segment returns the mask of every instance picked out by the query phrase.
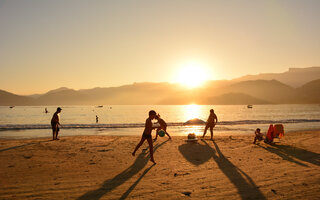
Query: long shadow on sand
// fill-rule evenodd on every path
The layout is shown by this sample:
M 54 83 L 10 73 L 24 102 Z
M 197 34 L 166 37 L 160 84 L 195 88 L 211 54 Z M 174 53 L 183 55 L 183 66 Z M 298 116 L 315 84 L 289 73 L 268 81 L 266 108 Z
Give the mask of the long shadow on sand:
M 195 165 L 198 165 L 208 161 L 212 157 L 220 169 L 231 182 L 237 189 L 241 199 L 266 199 L 265 197 L 251 178 L 247 174 L 237 167 L 224 156 L 218 146 L 215 142 L 213 142 L 215 149 L 210 146 L 205 140 L 201 141 L 205 144 L 186 144 L 179 146 L 179 150 L 188 161 Z
M 113 190 L 124 183 L 131 178 L 146 166 L 150 159 L 150 155 L 145 152 L 145 149 L 143 152 L 138 155 L 135 161 L 132 165 L 122 172 L 111 179 L 105 181 L 101 187 L 93 191 L 89 191 L 77 199 L 79 200 L 97 200 L 103 197 L 104 195 Z M 119 198 L 121 199 L 125 199 L 133 190 L 136 186 L 141 180 L 151 169 L 154 165 L 152 165 L 144 171 L 144 172 L 137 180 L 134 184 L 130 186 L 128 190 Z M 170 140 L 166 140 L 160 144 L 156 144 L 154 147 L 154 153 L 160 147 Z
M 219 146 L 213 141 L 215 148 L 218 155 L 217 156 L 214 152 L 213 157 L 213 158 L 218 165 L 221 170 L 236 187 L 238 191 L 238 192 L 242 199 L 266 199 L 265 197 L 254 182 L 247 174 L 237 167 L 224 156 L 219 148 Z M 209 146 L 205 141 L 202 142 L 206 143 Z M 246 179 L 243 177 L 245 175 Z M 213 148 L 212 151 L 215 151 Z
M 0 149 L 0 152 L 6 151 L 14 149 L 22 148 L 23 147 L 32 145 L 37 144 L 39 144 L 47 142 L 51 142 L 53 140 L 44 140 L 46 141 L 33 142 L 25 144 L 15 146 L 3 149 Z
M 213 157 L 214 153 L 209 145 L 197 143 L 187 143 L 180 145 L 178 148 L 181 153 L 185 158 L 187 160 L 191 163 L 195 165 L 200 165 L 208 161 Z
M 299 161 L 304 161 L 312 164 L 320 166 L 320 154 L 314 152 L 308 151 L 304 149 L 287 145 L 273 145 L 265 147 L 260 145 L 257 145 L 260 147 L 266 150 L 279 156 L 284 159 L 302 166 L 307 167 L 309 166 Z M 294 160 L 297 159 L 299 160 Z

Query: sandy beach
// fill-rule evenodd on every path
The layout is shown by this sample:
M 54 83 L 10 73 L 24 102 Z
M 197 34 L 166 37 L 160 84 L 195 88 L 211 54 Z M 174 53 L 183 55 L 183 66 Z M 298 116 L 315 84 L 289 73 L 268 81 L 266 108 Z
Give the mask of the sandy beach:
M 317 199 L 320 195 L 320 131 L 301 131 L 287 134 L 277 145 L 267 145 L 262 142 L 258 145 L 252 144 L 253 136 L 216 137 L 214 141 L 206 140 L 200 140 L 196 145 L 184 142 L 185 137 L 173 137 L 172 141 L 161 137 L 154 143 L 156 166 L 149 161 L 149 153 L 146 142 L 138 151 L 136 156 L 132 157 L 131 153 L 141 137 L 99 136 L 81 136 L 63 137 L 58 141 L 52 141 L 48 138 L 21 140 L 0 140 L 0 199 L 147 199 L 289 199 Z

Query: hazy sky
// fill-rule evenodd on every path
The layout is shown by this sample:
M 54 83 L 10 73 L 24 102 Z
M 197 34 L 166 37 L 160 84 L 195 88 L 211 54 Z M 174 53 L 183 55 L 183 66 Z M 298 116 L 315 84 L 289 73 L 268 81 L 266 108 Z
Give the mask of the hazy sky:
M 0 88 L 18 94 L 40 93 L 52 89 L 64 86 L 76 89 L 115 86 L 137 82 L 174 82 L 183 63 L 198 62 L 208 68 L 210 79 L 230 79 L 244 75 L 265 72 L 284 72 L 290 67 L 308 67 L 320 65 L 320 0 L 301 0 L 232 1 L 196 0 L 192 1 L 182 0 L 141 1 L 127 0 L 102 1 L 60 0 L 0 0 Z

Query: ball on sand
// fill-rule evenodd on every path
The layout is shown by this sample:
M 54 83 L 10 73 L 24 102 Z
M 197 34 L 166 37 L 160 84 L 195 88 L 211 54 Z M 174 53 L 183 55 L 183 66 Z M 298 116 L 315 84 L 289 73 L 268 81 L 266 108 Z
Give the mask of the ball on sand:
M 165 131 L 163 130 L 159 130 L 158 134 L 160 137 L 164 137 L 165 135 Z

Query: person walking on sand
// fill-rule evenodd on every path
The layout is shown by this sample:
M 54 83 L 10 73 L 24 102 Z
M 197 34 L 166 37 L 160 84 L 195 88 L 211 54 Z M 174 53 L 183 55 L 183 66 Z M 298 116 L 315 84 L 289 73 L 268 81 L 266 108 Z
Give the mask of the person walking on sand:
M 155 118 L 155 120 L 156 118 L 160 126 L 157 128 L 156 132 L 156 136 L 154 140 L 154 141 L 157 140 L 158 134 L 158 133 L 161 129 L 165 131 L 165 133 L 169 138 L 170 140 L 171 138 L 172 137 L 168 134 L 167 129 L 167 125 L 165 121 L 161 118 L 160 119 L 160 114 L 157 114 Z
M 145 124 L 145 128 L 143 132 L 142 137 L 140 141 L 137 145 L 132 154 L 132 156 L 135 156 L 136 151 L 138 150 L 140 146 L 144 143 L 144 142 L 146 139 L 149 145 L 150 153 L 150 161 L 151 161 L 156 164 L 154 160 L 153 153 L 153 143 L 151 133 L 153 129 L 152 125 L 152 120 L 155 119 L 156 115 L 156 112 L 154 110 L 150 110 L 149 112 L 149 116 L 146 120 Z
M 213 140 L 213 129 L 218 121 L 218 119 L 212 108 L 210 111 L 210 114 L 207 120 L 206 125 L 204 130 L 204 134 L 203 134 L 202 138 L 204 138 L 208 129 L 209 128 L 210 128 L 211 136 L 211 140 Z
M 60 129 L 59 126 L 61 126 L 60 121 L 60 114 L 62 109 L 59 107 L 58 107 L 56 112 L 53 115 L 52 120 L 51 118 L 51 123 L 53 134 L 53 140 L 59 140 L 58 138 L 58 134 Z
M 100 122 L 99 121 L 99 119 L 97 115 L 96 116 L 96 123 Z

